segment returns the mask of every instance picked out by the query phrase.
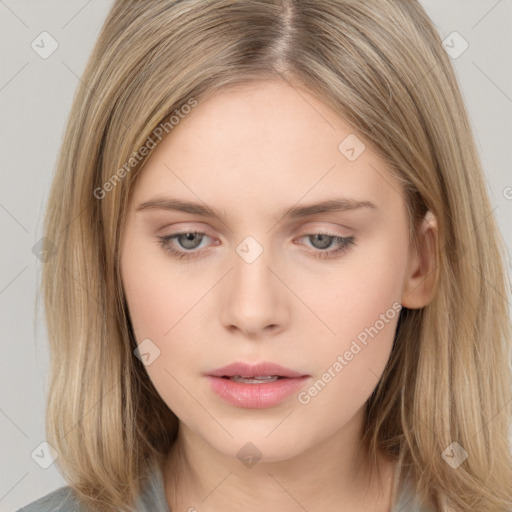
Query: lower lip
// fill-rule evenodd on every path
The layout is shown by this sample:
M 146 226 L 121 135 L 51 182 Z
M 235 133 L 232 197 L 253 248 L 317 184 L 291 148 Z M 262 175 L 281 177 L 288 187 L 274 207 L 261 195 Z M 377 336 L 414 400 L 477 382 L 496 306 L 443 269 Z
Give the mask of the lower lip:
M 251 408 L 256 409 L 269 408 L 278 405 L 286 398 L 296 392 L 302 387 L 309 376 L 304 376 L 296 378 L 283 378 L 272 382 L 256 384 L 247 384 L 233 381 L 225 378 L 212 376 L 207 376 L 213 391 L 219 396 L 232 405 L 244 408 Z

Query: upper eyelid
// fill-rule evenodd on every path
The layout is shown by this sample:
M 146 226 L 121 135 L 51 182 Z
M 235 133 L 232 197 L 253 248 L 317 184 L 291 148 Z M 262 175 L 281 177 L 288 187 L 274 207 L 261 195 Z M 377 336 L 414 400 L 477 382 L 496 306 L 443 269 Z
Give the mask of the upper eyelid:
M 300 236 L 322 233 L 328 234 L 331 236 L 347 237 L 352 235 L 348 234 L 344 234 L 336 233 L 336 228 L 326 227 L 325 228 L 325 225 L 315 226 L 305 229 L 303 235 Z M 164 233 L 162 236 L 171 236 L 195 232 L 209 236 L 212 238 L 219 238 L 209 234 L 208 228 L 204 228 L 190 227 L 185 226 L 184 228 L 181 228 L 176 231 L 169 234 L 168 235 Z M 343 226 L 336 224 L 337 228 L 343 228 L 351 231 L 354 229 L 347 226 Z M 159 231 L 164 231 L 168 229 L 170 230 L 172 226 L 168 226 L 163 228 L 159 229 Z M 323 224 L 325 223 L 317 222 L 319 224 Z M 294 232 L 296 227 L 293 227 Z

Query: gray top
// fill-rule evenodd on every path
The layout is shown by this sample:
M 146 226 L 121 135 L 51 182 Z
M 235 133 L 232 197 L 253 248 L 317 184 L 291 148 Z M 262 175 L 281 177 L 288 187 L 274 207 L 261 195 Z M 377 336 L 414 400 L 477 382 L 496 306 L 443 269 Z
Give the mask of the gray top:
M 81 508 L 73 490 L 68 486 L 64 486 L 25 506 L 15 512 L 86 512 L 84 508 Z M 166 498 L 164 489 L 163 476 L 161 471 L 157 464 L 155 464 L 144 488 L 136 503 L 135 510 L 138 512 L 170 512 Z M 397 502 L 392 508 L 391 512 L 436 512 L 431 509 L 423 507 L 419 504 L 411 486 L 406 482 L 403 486 Z

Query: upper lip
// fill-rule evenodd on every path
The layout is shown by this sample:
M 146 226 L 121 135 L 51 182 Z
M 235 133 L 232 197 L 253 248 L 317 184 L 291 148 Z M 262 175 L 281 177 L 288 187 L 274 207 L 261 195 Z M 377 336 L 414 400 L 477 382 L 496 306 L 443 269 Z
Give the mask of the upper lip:
M 220 377 L 227 377 L 240 376 L 246 378 L 261 376 L 276 376 L 292 378 L 306 376 L 306 374 L 301 373 L 271 362 L 261 362 L 256 364 L 252 364 L 243 362 L 236 362 L 208 372 L 206 375 Z

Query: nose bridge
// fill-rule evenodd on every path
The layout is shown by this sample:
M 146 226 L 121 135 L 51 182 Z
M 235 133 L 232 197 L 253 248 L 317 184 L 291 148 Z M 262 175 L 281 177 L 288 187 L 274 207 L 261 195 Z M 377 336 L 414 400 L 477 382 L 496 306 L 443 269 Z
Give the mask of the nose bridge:
M 271 250 L 269 246 L 268 237 L 262 240 L 263 235 L 257 235 L 258 239 L 254 236 L 248 235 L 236 246 L 235 251 L 233 284 L 240 292 L 252 292 L 252 295 L 272 293 L 273 283 L 272 284 L 273 277 L 272 273 L 268 267 L 272 267 L 271 257 Z
M 242 331 L 255 333 L 259 330 L 271 325 L 275 326 L 284 323 L 283 313 L 285 310 L 283 300 L 284 299 L 282 285 L 274 274 L 270 247 L 268 247 L 270 237 L 266 237 L 261 243 L 256 236 L 261 240 L 264 235 L 248 235 L 235 248 L 235 254 L 233 260 L 233 271 L 229 281 L 229 287 L 227 299 L 224 303 L 222 316 L 226 326 L 236 326 Z

